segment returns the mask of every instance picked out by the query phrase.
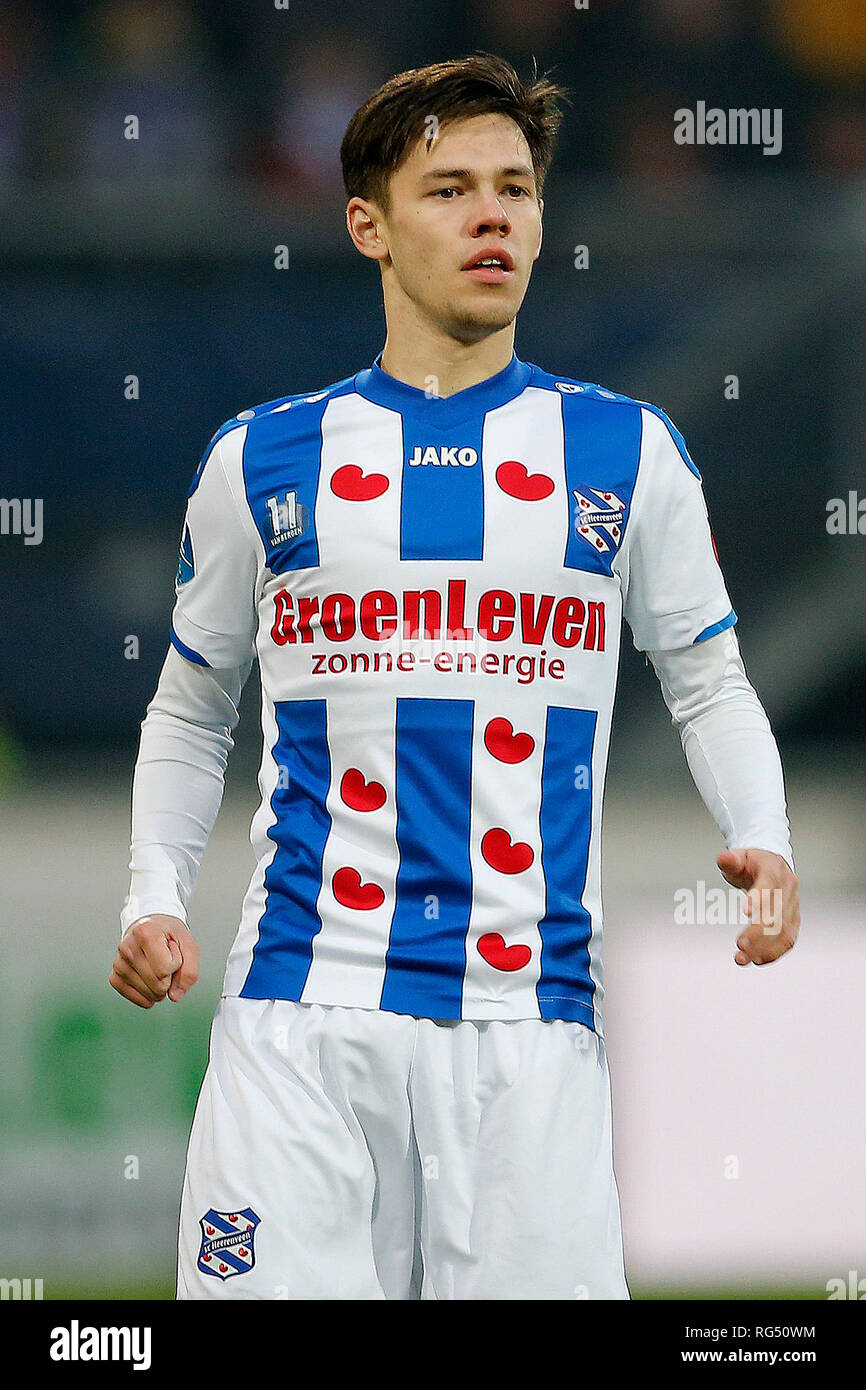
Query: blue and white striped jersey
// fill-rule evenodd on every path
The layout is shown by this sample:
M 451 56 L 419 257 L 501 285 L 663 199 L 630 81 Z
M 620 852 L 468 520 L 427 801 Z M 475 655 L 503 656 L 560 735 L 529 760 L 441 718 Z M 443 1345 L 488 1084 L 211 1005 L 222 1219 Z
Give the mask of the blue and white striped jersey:
M 193 479 L 182 540 L 171 641 L 188 660 L 219 669 L 259 660 L 262 690 L 261 804 L 250 830 L 257 861 L 226 970 L 225 994 L 356 1006 L 442 1019 L 564 1018 L 600 1029 L 602 995 L 600 846 L 603 791 L 623 615 L 640 650 L 673 650 L 705 639 L 736 621 L 714 551 L 698 470 L 663 410 L 591 384 L 553 376 L 515 357 L 498 375 L 447 398 L 432 397 L 373 366 L 326 389 L 244 410 L 215 434 Z

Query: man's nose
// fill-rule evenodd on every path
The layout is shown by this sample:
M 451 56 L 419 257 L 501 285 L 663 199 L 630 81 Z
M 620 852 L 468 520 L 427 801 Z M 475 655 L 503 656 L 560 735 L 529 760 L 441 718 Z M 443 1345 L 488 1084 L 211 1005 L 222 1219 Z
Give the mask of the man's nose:
M 472 227 L 472 232 L 477 235 L 486 231 L 499 231 L 503 234 L 507 234 L 511 229 L 510 219 L 499 198 L 495 193 L 491 192 L 480 196 L 478 207 L 473 210 Z

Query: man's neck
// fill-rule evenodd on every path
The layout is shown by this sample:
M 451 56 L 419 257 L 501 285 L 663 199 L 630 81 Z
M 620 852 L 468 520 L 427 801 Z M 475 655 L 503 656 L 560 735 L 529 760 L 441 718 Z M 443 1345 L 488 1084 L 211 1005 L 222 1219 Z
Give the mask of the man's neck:
M 431 333 L 412 334 L 396 333 L 389 328 L 380 364 L 383 371 L 406 384 L 440 397 L 447 397 L 495 376 L 509 365 L 513 355 L 514 323 L 474 344 L 463 344 L 445 336 Z

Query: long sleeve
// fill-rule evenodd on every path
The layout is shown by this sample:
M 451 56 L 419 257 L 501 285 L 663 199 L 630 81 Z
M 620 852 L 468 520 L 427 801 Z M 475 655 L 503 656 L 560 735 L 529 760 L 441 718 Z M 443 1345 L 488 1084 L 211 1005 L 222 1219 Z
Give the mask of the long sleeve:
M 765 711 L 747 676 L 735 633 L 729 629 L 688 648 L 648 653 L 657 674 L 665 702 L 679 731 L 693 781 L 722 834 L 728 848 L 759 847 L 779 854 L 794 868 L 782 768 L 777 746 Z
M 130 870 L 130 889 L 121 913 L 122 934 L 136 920 L 151 913 L 166 913 L 187 921 L 187 906 L 195 886 L 200 863 L 222 801 L 226 766 L 233 744 L 232 733 L 238 721 L 238 702 L 253 663 L 217 670 L 190 662 L 171 647 L 168 652 L 156 690 L 142 723 L 139 750 L 133 779 Z

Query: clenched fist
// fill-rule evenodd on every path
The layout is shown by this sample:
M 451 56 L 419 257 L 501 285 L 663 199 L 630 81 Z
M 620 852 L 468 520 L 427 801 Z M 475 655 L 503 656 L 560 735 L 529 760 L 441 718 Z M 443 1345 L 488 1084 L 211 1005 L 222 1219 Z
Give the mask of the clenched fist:
M 800 925 L 799 881 L 787 862 L 776 853 L 757 848 L 738 848 L 724 851 L 718 856 L 717 863 L 727 881 L 747 894 L 746 911 L 751 923 L 737 937 L 737 951 L 734 958 L 738 965 L 745 966 L 753 962 L 759 966 L 775 961 L 795 945 Z
M 141 918 L 129 927 L 121 940 L 108 981 L 120 994 L 140 1007 L 148 1009 L 167 995 L 173 1001 L 179 1001 L 198 979 L 199 951 L 196 941 L 184 923 L 174 916 L 155 914 Z

